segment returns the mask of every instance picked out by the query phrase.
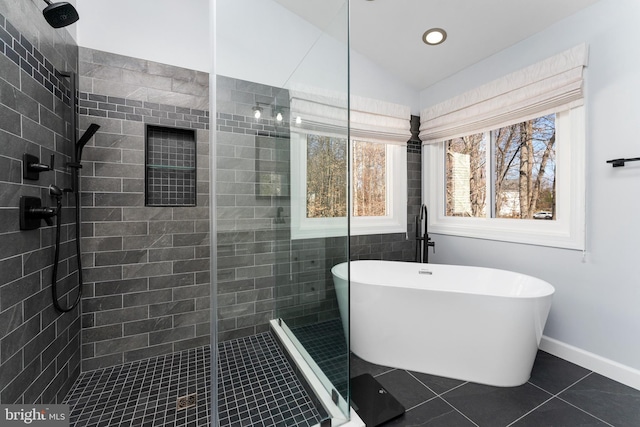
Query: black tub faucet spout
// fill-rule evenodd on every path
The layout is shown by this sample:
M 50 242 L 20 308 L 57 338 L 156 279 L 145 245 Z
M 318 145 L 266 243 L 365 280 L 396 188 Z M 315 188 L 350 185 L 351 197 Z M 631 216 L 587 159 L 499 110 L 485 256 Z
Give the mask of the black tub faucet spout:
M 432 247 L 435 254 L 435 242 L 430 239 L 428 232 L 428 210 L 426 204 L 421 204 L 419 220 L 416 221 L 416 262 L 428 263 L 428 248 Z M 424 232 L 422 232 L 422 224 L 424 220 Z M 421 241 L 422 245 L 419 245 Z

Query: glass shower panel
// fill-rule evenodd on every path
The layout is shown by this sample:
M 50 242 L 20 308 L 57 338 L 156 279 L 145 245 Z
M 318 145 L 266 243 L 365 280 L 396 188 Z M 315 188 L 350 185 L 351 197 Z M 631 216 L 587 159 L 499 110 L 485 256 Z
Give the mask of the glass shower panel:
M 216 192 L 218 337 L 221 342 L 262 333 L 274 327 L 305 361 L 307 382 L 317 385 L 319 397 L 336 425 L 349 419 L 349 380 L 348 289 L 344 285 L 344 311 L 340 310 L 331 270 L 333 266 L 348 261 L 348 122 L 348 1 L 218 0 L 216 12 L 216 115 L 218 124 L 216 135 Z
M 306 16 L 325 15 L 323 23 L 319 17 L 311 19 L 321 28 L 314 42 L 285 84 L 289 94 L 290 134 L 289 148 L 290 198 L 277 200 L 280 208 L 290 213 L 290 219 L 283 222 L 276 236 L 275 317 L 279 319 L 282 327 L 312 369 L 327 393 L 336 403 L 344 418 L 348 418 L 349 404 L 349 352 L 348 337 L 344 335 L 348 328 L 348 291 L 346 287 L 339 296 L 331 273 L 332 266 L 348 261 L 348 149 L 348 2 L 338 5 L 332 15 L 326 13 L 326 3 L 317 2 L 318 11 L 305 10 Z M 341 312 L 338 296 L 345 298 Z

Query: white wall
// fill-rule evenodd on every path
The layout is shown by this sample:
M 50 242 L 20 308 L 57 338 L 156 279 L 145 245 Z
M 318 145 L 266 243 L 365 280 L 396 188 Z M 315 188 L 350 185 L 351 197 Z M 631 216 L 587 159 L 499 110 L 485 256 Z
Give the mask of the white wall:
M 346 67 L 346 48 L 342 42 L 332 38 L 274 1 L 260 0 L 217 0 L 216 57 L 216 72 L 222 75 L 279 87 L 288 87 L 292 81 L 318 84 L 326 88 L 332 87 L 344 91 L 346 69 L 338 72 L 332 64 L 338 63 Z M 209 9 L 215 0 L 191 0 L 180 2 L 173 0 L 74 0 L 81 20 L 68 28 L 80 46 L 207 72 L 211 69 L 210 24 Z M 354 94 L 411 106 L 413 114 L 419 114 L 419 95 L 414 89 L 396 79 L 357 52 L 351 52 L 351 90 Z M 345 25 L 337 21 L 329 31 L 338 31 L 335 26 Z
M 211 52 L 209 30 L 209 8 L 210 0 L 189 0 L 185 1 L 165 0 L 76 0 L 76 7 L 80 16 L 77 26 L 77 41 L 80 46 L 192 69 L 207 72 L 211 70 Z
M 636 220 L 640 211 L 640 163 L 632 163 L 624 168 L 613 169 L 604 161 L 611 158 L 640 156 L 640 52 L 634 44 L 640 37 L 640 3 L 636 0 L 601 0 L 592 7 L 505 51 L 421 92 L 419 96 L 420 107 L 425 107 L 585 41 L 590 45 L 590 63 L 586 73 L 587 127 L 587 216 L 588 252 L 584 262 L 581 252 L 436 235 L 437 249 L 433 262 L 490 266 L 515 270 L 541 277 L 554 285 L 557 291 L 545 334 L 558 340 L 640 370 L 640 273 L 636 264 L 640 259 L 640 226 Z M 80 18 L 78 29 L 78 45 L 209 72 L 209 0 L 192 0 L 181 2 L 173 0 L 76 0 Z M 252 0 L 235 0 L 237 18 L 229 21 L 230 32 L 221 35 L 226 44 L 218 49 L 218 73 L 276 86 L 284 85 L 283 77 L 292 73 L 312 40 L 317 39 L 318 31 L 296 17 L 287 15 L 273 2 L 260 1 L 264 13 L 250 20 L 245 6 Z M 410 88 L 394 79 L 357 53 L 352 53 L 352 93 L 410 105 L 415 115 L 418 96 Z M 250 27 L 260 17 L 259 43 L 255 43 L 255 29 Z M 293 34 L 279 35 L 282 29 L 298 28 Z M 340 43 L 326 39 L 322 43 Z
M 634 369 L 640 369 L 640 225 L 640 162 L 614 169 L 604 162 L 611 158 L 640 156 L 640 49 L 636 46 L 640 36 L 640 3 L 636 0 L 603 0 L 535 36 L 461 72 L 420 93 L 421 108 L 426 107 L 580 43 L 587 42 L 590 50 L 589 66 L 586 70 L 587 152 L 587 252 L 584 260 L 582 252 L 440 235 L 433 236 L 438 248 L 432 262 L 486 266 L 514 270 L 543 278 L 555 286 L 556 292 L 545 332 L 546 336 Z
M 411 115 L 419 115 L 420 108 L 419 99 L 419 93 L 412 87 L 400 81 L 385 70 L 376 65 L 370 60 L 356 51 L 352 50 L 350 67 L 351 85 L 350 89 L 353 94 L 405 105 L 411 107 Z M 412 66 L 410 60 L 407 60 L 407 67 Z
M 77 22 L 73 24 L 66 27 L 65 28 L 76 42 L 77 44 L 77 38 L 78 40 L 77 34 L 78 20 Z M 77 0 L 67 0 L 67 3 L 69 3 L 74 6 L 77 11 Z M 39 6 L 41 6 L 42 4 L 43 3 L 38 1 Z M 80 15 L 79 11 L 78 14 Z
M 319 29 L 274 1 L 258 0 L 217 0 L 216 59 L 216 70 L 218 74 L 278 87 L 289 87 L 294 83 L 313 85 L 342 92 L 346 91 L 346 48 L 344 41 L 333 38 L 327 34 L 346 34 L 344 12 L 338 12 L 337 19 L 326 29 Z M 411 106 L 413 114 L 419 114 L 418 93 L 386 72 L 358 53 L 352 51 L 350 60 L 351 82 L 351 93 L 358 95 Z

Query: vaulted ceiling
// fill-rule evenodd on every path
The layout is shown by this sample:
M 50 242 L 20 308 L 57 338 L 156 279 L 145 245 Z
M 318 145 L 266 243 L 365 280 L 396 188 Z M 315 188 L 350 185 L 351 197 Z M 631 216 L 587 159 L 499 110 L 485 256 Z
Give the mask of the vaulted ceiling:
M 416 90 L 421 90 L 477 62 L 521 41 L 559 21 L 594 3 L 599 0 L 350 0 L 349 5 L 351 47 Z M 274 0 L 318 27 L 330 33 L 335 26 L 337 17 L 345 15 L 346 0 Z M 431 27 L 444 28 L 448 35 L 446 42 L 436 46 L 429 46 L 422 42 L 422 34 Z

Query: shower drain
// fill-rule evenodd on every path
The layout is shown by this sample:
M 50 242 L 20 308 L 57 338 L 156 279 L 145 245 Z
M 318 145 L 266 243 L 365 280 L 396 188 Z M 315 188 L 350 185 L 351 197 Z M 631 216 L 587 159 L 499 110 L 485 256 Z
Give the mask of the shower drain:
M 187 409 L 196 405 L 197 397 L 197 393 L 193 393 L 188 395 L 182 396 L 177 398 L 177 410 Z

